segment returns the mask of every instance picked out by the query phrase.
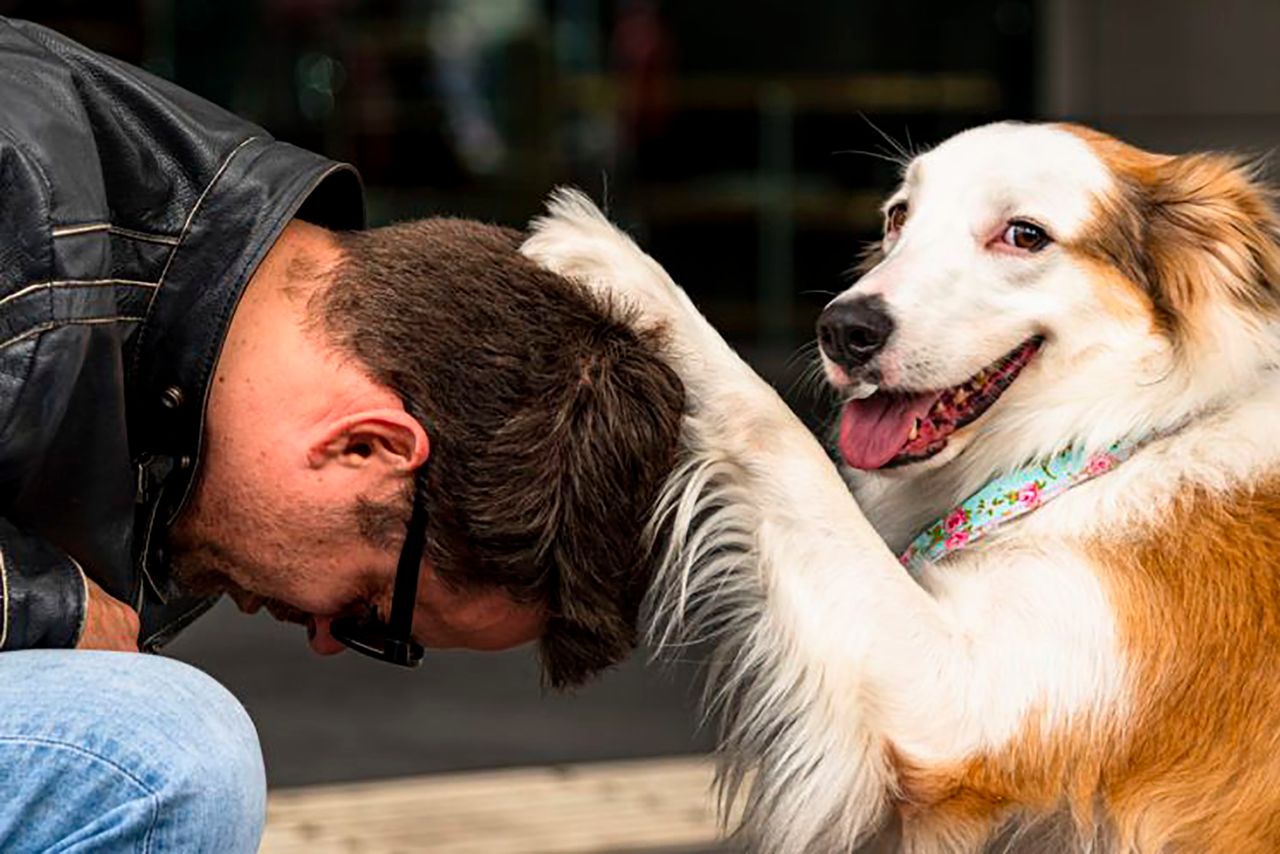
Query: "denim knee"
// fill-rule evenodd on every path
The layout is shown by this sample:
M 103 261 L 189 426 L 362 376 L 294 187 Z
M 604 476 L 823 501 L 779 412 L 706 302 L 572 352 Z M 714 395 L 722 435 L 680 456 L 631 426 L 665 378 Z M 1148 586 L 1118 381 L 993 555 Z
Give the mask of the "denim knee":
M 164 850 L 169 847 L 176 851 L 256 852 L 265 820 L 266 787 L 262 755 L 255 727 L 243 707 L 220 683 L 195 668 L 170 660 L 158 659 L 169 695 L 157 713 L 174 726 L 157 782 L 156 794 L 159 816 L 156 839 Z
M 265 812 L 265 776 L 255 729 L 240 703 L 212 678 L 185 664 L 152 656 L 59 650 L 0 653 L 0 755 L 4 801 L 0 806 L 0 837 L 5 851 L 58 850 L 93 852 L 255 852 L 262 832 Z

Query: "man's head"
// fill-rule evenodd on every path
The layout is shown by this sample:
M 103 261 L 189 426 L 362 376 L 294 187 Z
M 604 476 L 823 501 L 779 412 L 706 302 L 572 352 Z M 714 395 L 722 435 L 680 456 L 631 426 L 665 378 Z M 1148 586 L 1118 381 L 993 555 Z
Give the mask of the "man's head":
M 323 637 L 329 619 L 369 604 L 385 619 L 414 478 L 421 475 L 431 515 L 414 633 L 428 645 L 497 648 L 540 636 L 546 676 L 553 685 L 572 684 L 624 656 L 634 646 L 636 613 L 648 582 L 642 544 L 643 528 L 656 492 L 674 461 L 683 397 L 679 382 L 659 357 L 659 342 L 632 329 L 623 314 L 518 255 L 518 232 L 459 220 L 429 220 L 339 236 L 295 222 L 259 270 L 233 322 L 210 396 L 205 458 L 195 498 L 173 533 L 179 571 L 194 586 L 210 576 L 249 607 L 264 603 L 279 616 L 308 621 Z

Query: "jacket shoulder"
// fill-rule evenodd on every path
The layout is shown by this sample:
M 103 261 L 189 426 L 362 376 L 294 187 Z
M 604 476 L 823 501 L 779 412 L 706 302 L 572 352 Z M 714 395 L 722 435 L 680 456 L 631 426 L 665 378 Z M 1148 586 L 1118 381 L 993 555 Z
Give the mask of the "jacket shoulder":
M 43 172 L 49 195 L 49 226 L 55 230 L 107 223 L 125 232 L 164 237 L 180 232 L 186 214 L 230 153 L 248 138 L 269 136 L 260 128 L 187 91 L 144 70 L 89 49 L 51 30 L 26 22 L 0 19 L 0 102 L 6 105 L 5 127 L 10 139 Z

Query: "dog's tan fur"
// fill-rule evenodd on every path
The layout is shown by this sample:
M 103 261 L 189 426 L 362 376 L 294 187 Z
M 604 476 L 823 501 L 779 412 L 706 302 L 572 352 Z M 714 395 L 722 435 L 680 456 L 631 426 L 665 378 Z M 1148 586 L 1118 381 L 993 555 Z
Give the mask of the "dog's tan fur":
M 1251 490 L 1218 496 L 1198 489 L 1182 496 L 1165 515 L 1123 535 L 1088 542 L 1088 552 L 1118 608 L 1123 644 L 1143 689 L 1143 701 L 1131 719 L 1089 719 L 1067 730 L 1049 733 L 1034 727 L 1000 753 L 975 757 L 950 769 L 898 766 L 902 794 L 898 805 L 905 821 L 935 825 L 970 838 L 975 848 L 1017 810 L 1051 813 L 1065 801 L 1076 824 L 1093 835 L 1100 819 L 1108 825 L 1103 831 L 1114 850 L 1140 852 L 1184 851 L 1211 854 L 1261 854 L 1280 849 L 1280 582 L 1280 479 Z M 1186 641 L 1171 648 L 1170 637 Z

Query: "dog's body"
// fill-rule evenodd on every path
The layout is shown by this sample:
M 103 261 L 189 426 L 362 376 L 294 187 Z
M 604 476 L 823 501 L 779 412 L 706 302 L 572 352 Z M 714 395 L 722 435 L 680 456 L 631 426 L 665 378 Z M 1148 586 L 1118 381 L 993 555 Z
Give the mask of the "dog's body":
M 726 794 L 744 793 L 744 830 L 761 852 L 846 852 L 890 828 L 906 851 L 1280 852 L 1280 371 L 1280 250 L 1275 216 L 1264 191 L 1227 158 L 1152 156 L 1080 127 L 995 125 L 962 134 L 913 162 L 889 204 L 887 233 L 864 277 L 825 312 L 822 339 L 828 377 L 847 396 L 839 441 L 845 477 L 778 397 L 737 358 L 666 275 L 580 196 L 561 195 L 523 250 L 550 268 L 636 304 L 649 323 L 666 327 L 673 362 L 687 387 L 687 463 L 669 482 L 658 526 L 666 558 L 650 603 L 654 632 L 662 642 L 713 640 L 718 650 L 708 696 L 723 715 Z M 1071 447 L 1093 452 L 1128 441 L 1133 457 L 911 576 L 897 558 L 914 536 L 993 478 Z M 983 372 L 1004 370 L 1013 382 L 996 390 Z

